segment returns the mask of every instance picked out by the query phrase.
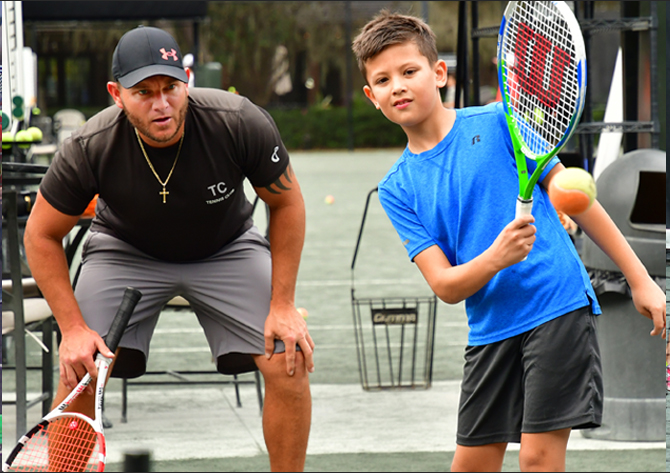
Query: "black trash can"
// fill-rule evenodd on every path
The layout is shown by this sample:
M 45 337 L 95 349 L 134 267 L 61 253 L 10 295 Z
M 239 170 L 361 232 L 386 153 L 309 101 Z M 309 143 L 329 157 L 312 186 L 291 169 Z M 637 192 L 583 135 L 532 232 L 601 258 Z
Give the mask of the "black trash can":
M 597 323 L 604 378 L 604 409 L 602 426 L 597 429 L 582 430 L 583 435 L 588 438 L 628 441 L 662 441 L 665 437 L 665 393 L 664 358 L 665 340 L 659 336 L 651 337 L 649 333 L 653 327 L 650 321 L 638 313 L 633 304 L 630 289 L 620 270 L 589 238 L 585 237 L 582 254 L 582 260 L 589 274 L 603 311 Z M 599 201 L 612 218 L 659 287 L 665 290 L 665 268 L 663 255 L 665 226 L 665 200 L 666 152 L 652 149 L 642 149 L 627 153 L 606 168 L 596 182 Z

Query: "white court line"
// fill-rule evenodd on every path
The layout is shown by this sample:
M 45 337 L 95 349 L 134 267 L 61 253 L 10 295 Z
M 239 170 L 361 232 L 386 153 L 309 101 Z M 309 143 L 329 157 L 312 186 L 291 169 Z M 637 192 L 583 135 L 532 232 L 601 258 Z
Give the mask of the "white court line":
M 159 328 L 155 329 L 154 334 L 164 335 L 177 334 L 182 334 L 203 333 L 203 329 L 198 327 L 196 328 Z M 337 325 L 310 325 L 308 321 L 308 330 L 311 332 L 316 331 L 351 330 L 355 329 L 353 325 L 347 325 L 343 324 Z M 467 323 L 464 321 L 463 323 L 457 322 L 448 322 L 436 324 L 436 328 L 467 328 Z
M 202 347 L 177 347 L 155 348 L 150 349 L 150 354 L 158 354 L 156 353 L 165 354 L 188 353 L 210 353 L 209 347 L 204 346 Z M 319 351 L 322 350 L 347 349 L 355 350 L 357 345 L 353 344 L 317 344 L 315 350 Z M 465 347 L 466 343 L 464 342 L 447 342 L 439 344 L 441 346 Z M 392 343 L 389 347 L 396 348 L 400 347 L 399 343 Z
M 426 282 L 423 280 L 399 279 L 371 279 L 367 280 L 354 281 L 357 286 L 393 285 L 391 284 L 402 285 L 413 284 L 426 286 Z M 298 281 L 296 286 L 315 287 L 325 287 L 346 286 L 350 286 L 353 282 L 350 280 L 315 280 L 313 281 Z

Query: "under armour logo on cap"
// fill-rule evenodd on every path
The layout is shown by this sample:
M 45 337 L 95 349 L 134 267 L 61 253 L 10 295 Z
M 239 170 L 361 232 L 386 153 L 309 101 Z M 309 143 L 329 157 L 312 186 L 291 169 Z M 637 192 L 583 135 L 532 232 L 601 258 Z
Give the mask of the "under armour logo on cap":
M 159 28 L 139 26 L 123 35 L 119 41 L 113 54 L 112 67 L 112 76 L 125 88 L 130 88 L 149 77 L 161 75 L 172 77 L 185 83 L 189 81 L 181 60 L 182 56 L 178 45 L 173 37 L 165 31 Z
M 161 48 L 160 51 L 162 54 L 162 59 L 166 60 L 170 57 L 171 57 L 175 60 L 173 61 L 178 61 L 177 52 L 173 49 L 169 52 L 166 51 L 165 48 Z

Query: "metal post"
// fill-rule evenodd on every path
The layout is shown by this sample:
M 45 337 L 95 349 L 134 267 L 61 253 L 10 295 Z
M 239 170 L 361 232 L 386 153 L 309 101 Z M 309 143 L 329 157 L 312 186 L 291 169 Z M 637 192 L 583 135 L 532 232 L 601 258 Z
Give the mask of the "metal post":
M 16 390 L 16 440 L 18 441 L 27 430 L 27 384 L 26 380 L 27 372 L 26 356 L 25 323 L 23 304 L 23 296 L 18 224 L 17 209 L 17 191 L 13 190 L 3 192 L 3 205 L 7 206 L 7 227 L 8 255 L 12 284 L 11 302 L 10 307 L 14 314 L 14 329 Z
M 592 173 L 594 165 L 593 134 L 580 135 L 580 146 L 585 170 Z M 592 103 L 592 95 L 591 88 L 588 84 L 592 84 L 591 77 L 592 68 L 587 67 L 587 86 L 583 116 L 582 120 L 587 123 L 593 122 Z M 583 32 L 586 55 L 588 64 L 591 57 L 591 32 L 587 30 Z M 584 20 L 591 20 L 593 17 L 593 1 L 586 1 L 583 6 Z M 575 13 L 578 13 L 578 9 L 575 4 Z
M 660 125 L 658 117 L 658 52 L 657 42 L 658 40 L 658 9 L 656 1 L 650 1 L 652 24 L 650 30 L 650 107 L 650 117 L 653 124 L 654 130 L 651 134 L 651 144 L 652 148 L 658 149 L 660 140 Z
M 638 102 L 639 82 L 638 78 L 639 70 L 639 40 L 640 34 L 636 31 L 622 31 L 621 37 L 623 64 L 624 110 L 624 121 L 629 122 L 633 122 L 638 121 L 639 116 L 638 111 Z M 623 18 L 630 17 L 639 17 L 640 13 L 640 7 L 639 2 L 631 1 L 625 1 L 621 3 L 621 15 Z M 636 133 L 625 133 L 623 139 L 624 153 L 634 150 L 638 148 L 638 138 Z
M 199 20 L 195 20 L 193 23 L 193 53 L 194 59 L 192 68 L 194 73 L 196 73 L 196 80 L 197 78 L 198 66 L 200 62 L 200 37 Z M 198 85 L 194 83 L 194 85 Z
M 351 1 L 345 1 L 345 46 L 346 82 L 346 88 L 345 101 L 347 109 L 347 126 L 348 130 L 347 139 L 347 146 L 349 151 L 354 151 L 354 145 L 353 110 L 353 76 L 351 43 L 352 41 L 352 22 Z
M 472 37 L 473 57 L 473 105 L 480 105 L 480 77 L 479 64 L 480 60 L 479 53 L 479 37 Z M 472 17 L 471 22 L 471 31 L 474 31 L 478 29 L 478 5 L 476 1 L 471 2 L 471 13 Z
M 468 87 L 468 72 L 467 57 L 468 51 L 467 40 L 467 23 L 466 19 L 467 15 L 466 5 L 466 1 L 459 1 L 458 30 L 457 53 L 456 93 L 455 100 L 455 108 L 461 108 L 469 106 Z

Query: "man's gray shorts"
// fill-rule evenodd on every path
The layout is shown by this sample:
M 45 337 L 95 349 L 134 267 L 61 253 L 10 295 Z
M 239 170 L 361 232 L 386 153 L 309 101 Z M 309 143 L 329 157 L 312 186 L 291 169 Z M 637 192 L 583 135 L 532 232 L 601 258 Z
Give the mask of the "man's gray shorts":
M 87 325 L 103 336 L 107 333 L 126 287 L 130 285 L 143 293 L 120 344 L 122 348 L 115 365 L 113 376 L 133 378 L 145 373 L 151 338 L 160 313 L 167 302 L 179 295 L 188 301 L 203 328 L 213 356 L 217 358 L 217 370 L 225 375 L 257 370 L 251 354 L 264 354 L 264 324 L 269 311 L 271 291 L 271 260 L 269 242 L 253 227 L 211 257 L 191 263 L 177 263 L 162 261 L 149 256 L 125 242 L 104 233 L 91 233 L 83 248 L 81 272 L 74 292 Z M 274 352 L 284 352 L 284 344 L 277 339 Z

